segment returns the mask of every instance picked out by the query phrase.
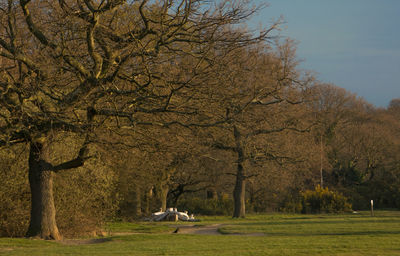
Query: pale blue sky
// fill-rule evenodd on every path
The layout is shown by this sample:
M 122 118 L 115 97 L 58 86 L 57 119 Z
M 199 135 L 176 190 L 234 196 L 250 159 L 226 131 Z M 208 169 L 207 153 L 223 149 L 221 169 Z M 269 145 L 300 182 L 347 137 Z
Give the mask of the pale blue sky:
M 304 60 L 300 68 L 316 71 L 318 79 L 324 82 L 329 82 L 355 93 L 378 107 L 386 107 L 392 98 L 400 98 L 400 0 L 265 0 L 270 5 L 252 20 L 252 24 L 268 24 L 273 19 L 282 15 L 286 22 L 282 27 L 281 35 L 290 37 L 298 42 L 298 48 L 297 52 L 298 58 Z M 255 3 L 266 2 L 262 0 L 254 0 Z

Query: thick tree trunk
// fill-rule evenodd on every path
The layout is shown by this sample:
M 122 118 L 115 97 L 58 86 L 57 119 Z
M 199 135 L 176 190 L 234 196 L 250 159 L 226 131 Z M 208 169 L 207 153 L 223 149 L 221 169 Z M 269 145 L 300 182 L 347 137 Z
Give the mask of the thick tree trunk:
M 167 205 L 168 196 L 169 188 L 169 184 L 171 176 L 171 170 L 167 169 L 163 174 L 163 179 L 161 180 L 160 187 L 160 199 L 161 203 L 160 208 L 161 206 L 162 211 L 166 211 Z
M 29 237 L 38 237 L 44 239 L 49 239 L 60 240 L 61 238 L 56 224 L 54 199 L 53 196 L 53 171 L 49 167 L 48 158 L 46 150 L 46 145 L 43 143 L 31 143 L 29 161 L 29 179 L 31 191 L 31 215 L 30 224 L 26 235 Z
M 245 182 L 246 178 L 245 171 L 243 167 L 244 157 L 244 152 L 241 141 L 241 135 L 239 130 L 234 125 L 234 136 L 236 144 L 237 160 L 237 167 L 236 180 L 235 187 L 233 192 L 234 202 L 234 211 L 233 216 L 234 218 L 245 217 Z
M 154 187 L 152 186 L 151 188 L 147 190 L 146 197 L 145 213 L 148 214 L 152 213 L 150 211 L 150 207 L 151 201 L 153 197 L 153 191 Z
M 167 198 L 169 190 L 168 186 L 166 185 L 162 186 L 161 187 L 161 192 L 160 190 L 161 194 L 160 196 L 161 202 L 161 207 L 162 211 L 166 211 L 167 205 Z

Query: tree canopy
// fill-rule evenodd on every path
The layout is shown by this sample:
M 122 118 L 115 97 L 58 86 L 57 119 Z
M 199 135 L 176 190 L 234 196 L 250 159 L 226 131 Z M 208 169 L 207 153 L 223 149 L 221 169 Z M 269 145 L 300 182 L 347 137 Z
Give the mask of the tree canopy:
M 388 109 L 377 109 L 355 95 L 334 85 L 325 84 L 298 68 L 294 41 L 278 38 L 279 20 L 258 31 L 247 28 L 245 23 L 264 5 L 250 7 L 250 1 L 166 0 L 159 1 L 81 0 L 40 1 L 36 0 L 0 0 L 0 138 L 1 180 L 7 181 L 2 191 L 9 190 L 21 210 L 30 201 L 30 217 L 26 235 L 50 239 L 62 239 L 56 223 L 56 207 L 62 208 L 60 216 L 67 212 L 89 211 L 85 205 L 104 210 L 90 216 L 99 219 L 117 215 L 131 219 L 171 205 L 204 209 L 211 213 L 233 213 L 233 217 L 244 217 L 247 209 L 251 211 L 280 210 L 297 210 L 296 201 L 303 191 L 317 185 L 333 187 L 360 204 L 374 196 L 382 206 L 400 207 L 397 197 L 399 180 L 398 99 L 392 101 Z M 77 197 L 90 191 L 92 203 L 77 200 L 75 206 L 61 198 Z M 57 217 L 62 228 L 76 222 Z M 10 209 L 12 200 L 6 200 L 0 207 Z M 79 179 L 84 184 L 94 184 L 93 188 L 79 187 Z

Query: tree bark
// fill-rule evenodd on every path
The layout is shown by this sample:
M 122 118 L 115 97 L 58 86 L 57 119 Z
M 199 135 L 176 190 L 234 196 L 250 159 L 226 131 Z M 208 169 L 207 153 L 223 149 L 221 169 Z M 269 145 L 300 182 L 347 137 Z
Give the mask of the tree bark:
M 162 211 L 166 211 L 168 198 L 169 186 L 171 175 L 171 170 L 167 169 L 163 174 L 163 177 L 160 184 L 160 199 L 161 203 L 160 208 L 161 206 Z
M 237 160 L 237 166 L 236 181 L 233 193 L 234 201 L 234 209 L 233 218 L 245 217 L 245 184 L 246 178 L 245 171 L 243 167 L 244 157 L 244 152 L 241 141 L 241 135 L 239 130 L 234 125 L 234 136 L 236 144 Z
M 161 207 L 162 211 L 166 211 L 167 205 L 167 198 L 169 190 L 169 187 L 166 185 L 162 186 L 161 187 L 161 192 L 160 190 L 161 194 L 160 197 L 161 203 Z
M 137 185 L 136 184 L 135 199 L 135 208 L 136 206 L 135 212 L 136 216 L 141 216 L 142 214 L 142 209 L 141 211 L 142 206 L 141 193 L 142 195 L 141 190 L 141 188 Z
M 30 147 L 29 164 L 29 178 L 31 193 L 31 209 L 30 224 L 26 236 L 29 237 L 38 237 L 44 239 L 61 240 L 61 237 L 57 227 L 55 215 L 56 216 L 53 193 L 53 178 L 54 174 L 48 161 L 48 153 L 46 149 L 46 143 L 39 143 L 31 143 Z
M 150 214 L 151 213 L 150 211 L 150 207 L 151 201 L 153 197 L 153 191 L 154 187 L 152 185 L 151 188 L 147 190 L 146 195 L 146 199 L 145 212 L 146 214 Z
M 245 216 L 245 178 L 243 174 L 243 166 L 239 163 L 237 168 L 238 168 L 236 176 L 236 181 L 234 190 L 233 194 L 234 198 L 234 212 L 233 217 L 236 218 L 242 217 L 243 219 Z

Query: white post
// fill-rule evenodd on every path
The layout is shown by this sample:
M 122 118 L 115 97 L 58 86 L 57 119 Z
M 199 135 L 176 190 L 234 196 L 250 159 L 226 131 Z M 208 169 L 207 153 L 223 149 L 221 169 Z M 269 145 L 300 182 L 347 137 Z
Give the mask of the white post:
M 371 216 L 374 216 L 373 204 L 373 200 L 371 200 Z

